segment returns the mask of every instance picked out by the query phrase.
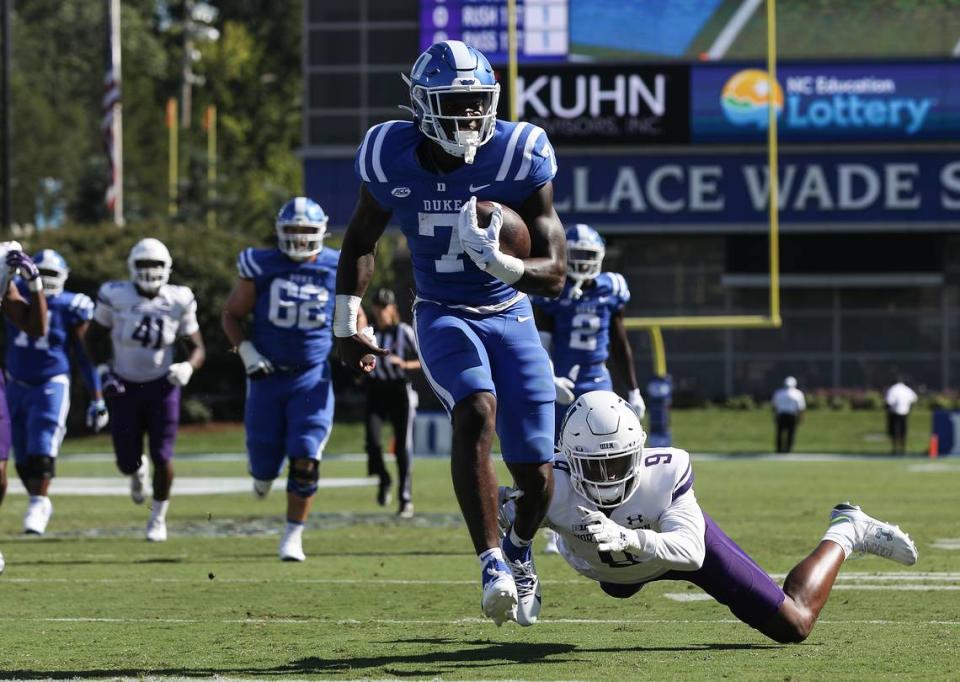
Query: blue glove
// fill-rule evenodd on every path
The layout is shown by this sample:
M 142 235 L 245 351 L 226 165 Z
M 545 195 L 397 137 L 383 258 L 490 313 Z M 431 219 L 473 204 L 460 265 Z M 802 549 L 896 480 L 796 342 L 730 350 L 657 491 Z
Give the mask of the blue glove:
M 95 399 L 90 401 L 87 409 L 86 418 L 86 425 L 95 432 L 101 431 L 109 422 L 109 416 L 106 405 L 104 400 L 100 399 Z
M 7 253 L 6 259 L 6 263 L 12 272 L 19 269 L 21 276 L 29 282 L 32 282 L 40 277 L 40 272 L 38 268 L 30 257 L 24 251 L 18 250 L 12 250 Z

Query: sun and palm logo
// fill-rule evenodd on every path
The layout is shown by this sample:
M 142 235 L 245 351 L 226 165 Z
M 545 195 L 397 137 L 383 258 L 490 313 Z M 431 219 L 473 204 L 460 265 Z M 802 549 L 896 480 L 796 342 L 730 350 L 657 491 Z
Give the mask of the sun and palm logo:
M 772 87 L 772 98 L 778 118 L 783 109 L 784 103 L 783 90 L 778 82 L 769 78 L 768 72 L 758 69 L 747 69 L 735 73 L 725 84 L 721 93 L 721 104 L 725 115 L 730 122 L 738 126 L 753 125 L 760 129 L 766 129 L 768 125 L 768 105 Z

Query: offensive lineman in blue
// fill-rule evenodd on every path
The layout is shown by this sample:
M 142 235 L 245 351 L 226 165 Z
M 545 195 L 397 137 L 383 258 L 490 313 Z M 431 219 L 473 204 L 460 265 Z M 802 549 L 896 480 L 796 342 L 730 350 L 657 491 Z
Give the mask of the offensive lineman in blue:
M 70 357 L 72 353 L 91 397 L 87 413 L 87 424 L 98 431 L 106 426 L 108 418 L 99 376 L 87 355 L 82 338 L 93 315 L 94 305 L 87 295 L 63 290 L 69 271 L 66 261 L 55 250 L 45 249 L 34 255 L 33 260 L 39 271 L 48 310 L 48 330 L 42 337 L 31 337 L 8 320 L 6 325 L 7 341 L 5 364 L 8 375 L 7 398 L 11 421 L 13 447 L 17 472 L 30 497 L 24 520 L 24 533 L 43 536 L 52 512 L 48 490 L 55 473 L 55 461 L 66 430 L 66 420 L 70 404 Z M 22 296 L 27 294 L 26 281 L 16 282 Z
M 540 588 L 530 544 L 551 500 L 555 392 L 548 357 L 539 340 L 527 294 L 559 295 L 565 275 L 564 230 L 553 206 L 552 179 L 557 171 L 553 150 L 543 130 L 531 124 L 496 121 L 499 86 L 484 55 L 459 41 L 442 41 L 422 53 L 405 79 L 409 86 L 414 122 L 390 121 L 370 128 L 357 154 L 355 169 L 362 182 L 358 204 L 346 230 L 338 272 L 334 331 L 341 360 L 353 370 L 368 371 L 387 353 L 358 332 L 356 320 L 361 300 L 373 274 L 376 243 L 392 216 L 401 227 L 410 248 L 417 290 L 414 318 L 423 371 L 453 420 L 452 476 L 455 492 L 480 561 L 483 587 L 481 608 L 498 626 L 509 619 L 532 626 L 540 611 Z M 499 251 L 500 215 L 495 211 L 486 229 L 477 224 L 476 199 L 500 201 L 516 209 L 531 232 L 531 257 L 521 260 Z M 503 457 L 522 495 L 515 523 L 500 545 L 497 529 L 497 478 L 489 455 L 494 431 L 499 435 Z
M 332 345 L 330 322 L 333 313 L 335 280 L 339 251 L 322 246 L 328 219 L 321 207 L 309 198 L 297 197 L 284 204 L 276 218 L 277 249 L 244 249 L 237 260 L 239 278 L 224 307 L 221 324 L 227 337 L 239 353 L 248 377 L 245 423 L 249 471 L 254 480 L 254 492 L 260 499 L 267 495 L 274 479 L 279 475 L 285 459 L 289 458 L 287 489 L 287 522 L 278 551 L 283 561 L 305 561 L 301 535 L 318 485 L 320 460 L 332 426 L 334 399 L 328 358 Z M 243 321 L 252 312 L 253 319 L 248 331 L 243 330 Z

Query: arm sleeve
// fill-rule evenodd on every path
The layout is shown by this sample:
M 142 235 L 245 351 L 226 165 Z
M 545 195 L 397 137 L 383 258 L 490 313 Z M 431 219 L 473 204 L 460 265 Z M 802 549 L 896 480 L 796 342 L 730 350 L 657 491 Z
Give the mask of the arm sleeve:
M 97 295 L 95 308 L 92 319 L 108 329 L 113 326 L 113 305 L 107 291 L 109 283 L 101 286 Z
M 190 301 L 185 305 L 178 330 L 178 335 L 183 336 L 189 336 L 199 329 L 198 321 L 196 316 L 197 306 L 195 297 L 190 293 Z
M 690 489 L 678 497 L 662 514 L 660 518 L 661 531 L 643 530 L 637 531 L 644 542 L 644 554 L 641 558 L 657 561 L 673 570 L 686 571 L 694 571 L 702 567 L 705 556 L 705 523 L 702 511 L 695 497 L 694 491 Z

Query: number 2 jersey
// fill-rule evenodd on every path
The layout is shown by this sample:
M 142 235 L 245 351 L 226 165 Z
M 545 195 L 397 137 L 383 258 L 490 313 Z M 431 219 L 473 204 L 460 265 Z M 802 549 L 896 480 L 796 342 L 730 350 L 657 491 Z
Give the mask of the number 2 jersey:
M 94 320 L 105 327 L 110 328 L 113 351 L 112 368 L 122 379 L 133 382 L 148 382 L 165 376 L 173 361 L 175 340 L 182 336 L 189 336 L 199 329 L 196 314 L 197 304 L 193 292 L 186 286 L 164 284 L 152 298 L 142 295 L 133 282 L 123 280 L 104 283 L 98 292 Z
M 555 176 L 557 168 L 553 150 L 543 129 L 531 124 L 497 121 L 493 137 L 478 149 L 474 162 L 442 175 L 424 168 L 418 160 L 417 149 L 426 138 L 413 122 L 389 121 L 369 129 L 356 156 L 355 171 L 380 206 L 392 212 L 406 238 L 411 254 L 418 297 L 452 307 L 481 312 L 493 312 L 504 309 L 522 296 L 512 287 L 479 269 L 463 251 L 457 229 L 459 210 L 474 195 L 480 200 L 496 201 L 516 208 Z
M 278 369 L 287 371 L 325 364 L 333 344 L 331 323 L 335 304 L 335 283 L 339 251 L 325 246 L 313 261 L 294 261 L 278 249 L 246 249 L 240 253 L 237 263 L 238 273 L 241 278 L 253 281 L 256 293 L 250 339 L 258 351 L 269 359 Z
M 673 569 L 670 560 L 683 562 L 688 556 L 703 556 L 705 525 L 703 514 L 692 489 L 694 478 L 689 455 L 686 451 L 674 448 L 645 448 L 643 452 L 638 487 L 626 502 L 608 513 L 609 518 L 624 527 L 636 530 L 645 529 L 655 531 L 653 557 L 643 560 L 626 552 L 600 552 L 596 545 L 579 538 L 577 526 L 583 523 L 578 506 L 594 511 L 598 506 L 574 490 L 570 482 L 570 466 L 561 454 L 557 454 L 554 464 L 554 494 L 544 523 L 559 533 L 558 548 L 569 565 L 582 575 L 601 582 L 624 584 L 634 584 L 649 581 Z
M 583 289 L 581 298 L 575 300 L 570 294 L 575 283 L 568 278 L 560 296 L 554 299 L 535 297 L 531 301 L 538 309 L 553 317 L 553 352 L 554 372 L 556 376 L 568 376 L 573 365 L 580 365 L 579 379 L 590 379 L 604 374 L 604 365 L 609 355 L 610 329 L 612 317 L 630 301 L 630 292 L 623 275 L 610 272 L 601 272 L 593 281 L 593 285 Z
M 31 337 L 7 320 L 6 325 L 7 337 L 5 363 L 7 371 L 14 379 L 33 385 L 39 385 L 58 375 L 70 374 L 69 353 L 76 341 L 72 333 L 74 328 L 91 320 L 93 316 L 94 304 L 89 297 L 81 293 L 64 291 L 47 297 L 48 315 L 48 333 L 40 337 Z M 26 284 L 18 280 L 17 285 L 21 295 L 29 301 Z

